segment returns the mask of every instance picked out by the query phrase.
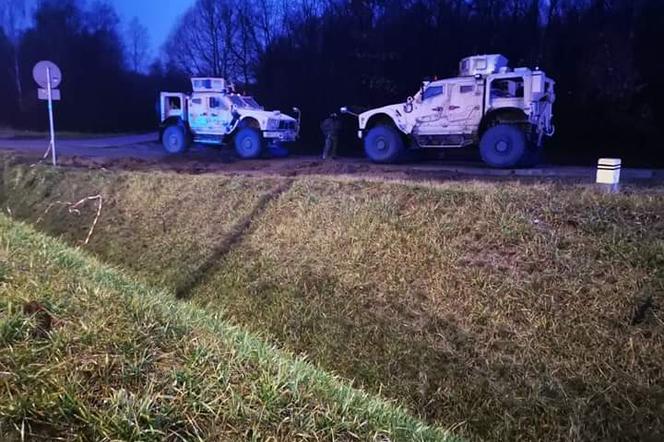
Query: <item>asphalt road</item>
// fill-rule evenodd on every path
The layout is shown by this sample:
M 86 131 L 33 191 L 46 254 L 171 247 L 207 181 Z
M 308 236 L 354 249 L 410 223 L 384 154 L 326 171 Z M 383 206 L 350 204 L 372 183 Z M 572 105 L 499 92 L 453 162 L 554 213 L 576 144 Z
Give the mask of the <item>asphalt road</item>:
M 68 156 L 103 157 L 128 157 L 143 158 L 147 157 L 156 158 L 165 156 L 164 152 L 154 148 L 159 134 L 155 133 L 84 139 L 56 139 L 56 151 L 59 155 Z M 50 141 L 46 138 L 17 139 L 11 138 L 0 138 L 0 149 L 8 151 L 20 152 L 28 154 L 44 154 Z
M 291 156 L 287 158 L 260 159 L 247 161 L 238 159 L 229 148 L 194 146 L 183 155 L 168 155 L 157 141 L 157 133 L 84 139 L 56 139 L 56 148 L 60 164 L 66 166 L 115 169 L 142 170 L 169 170 L 185 173 L 218 173 L 273 174 L 289 176 L 310 174 L 378 176 L 396 179 L 444 180 L 482 177 L 488 179 L 556 179 L 587 182 L 594 182 L 596 170 L 592 167 L 581 167 L 548 165 L 527 169 L 491 169 L 476 161 L 450 161 L 432 160 L 393 165 L 376 165 L 363 158 L 346 158 L 330 161 L 322 161 L 316 156 Z M 30 139 L 0 138 L 0 151 L 9 151 L 31 161 L 38 161 L 49 146 L 46 138 Z M 664 181 L 664 170 L 623 168 L 620 179 L 624 182 Z

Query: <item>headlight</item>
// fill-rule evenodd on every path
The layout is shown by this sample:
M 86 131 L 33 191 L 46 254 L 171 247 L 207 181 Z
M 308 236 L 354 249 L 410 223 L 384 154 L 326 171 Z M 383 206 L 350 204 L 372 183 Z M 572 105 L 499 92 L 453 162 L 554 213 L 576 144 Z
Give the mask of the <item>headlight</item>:
M 273 119 L 269 119 L 267 122 L 267 130 L 277 130 L 279 127 L 279 120 Z

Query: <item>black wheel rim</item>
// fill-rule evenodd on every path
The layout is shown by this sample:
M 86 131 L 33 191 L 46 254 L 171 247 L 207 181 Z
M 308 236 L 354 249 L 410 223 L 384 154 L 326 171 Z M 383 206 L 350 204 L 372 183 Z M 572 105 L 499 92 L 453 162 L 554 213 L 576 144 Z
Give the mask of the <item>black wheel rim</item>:
M 167 139 L 167 148 L 170 152 L 174 152 L 178 150 L 179 150 L 179 139 L 177 135 L 175 134 L 170 134 Z
M 509 154 L 512 148 L 511 140 L 504 138 L 497 140 L 495 144 L 494 145 L 494 150 L 497 154 L 505 156 Z
M 247 136 L 244 136 L 240 141 L 240 150 L 246 154 L 250 154 L 254 152 L 255 148 L 255 144 L 251 137 Z

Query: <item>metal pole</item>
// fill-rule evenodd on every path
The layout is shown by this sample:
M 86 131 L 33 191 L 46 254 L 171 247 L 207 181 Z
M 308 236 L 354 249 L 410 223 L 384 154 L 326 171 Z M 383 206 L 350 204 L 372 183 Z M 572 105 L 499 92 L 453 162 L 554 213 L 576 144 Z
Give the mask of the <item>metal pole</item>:
M 57 166 L 56 159 L 56 152 L 55 141 L 54 124 L 53 113 L 52 96 L 51 81 L 50 68 L 48 67 L 46 68 L 47 78 L 48 106 L 49 113 L 50 135 L 50 146 L 52 153 L 52 162 L 53 166 Z

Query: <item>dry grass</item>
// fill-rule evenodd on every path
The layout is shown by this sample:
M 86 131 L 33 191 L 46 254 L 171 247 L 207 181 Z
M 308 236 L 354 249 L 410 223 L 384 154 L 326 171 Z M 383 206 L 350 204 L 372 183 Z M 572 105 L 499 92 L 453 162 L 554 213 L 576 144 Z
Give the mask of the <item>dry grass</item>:
M 203 311 L 173 299 L 171 293 L 151 290 L 25 227 L 12 223 L 0 215 L 0 434 L 2 440 L 199 440 L 350 441 L 354 440 L 453 441 L 443 431 L 423 425 L 393 405 L 354 389 L 303 361 L 282 352 Z M 22 307 L 37 302 L 44 313 L 52 316 L 54 325 L 43 335 L 34 335 L 37 317 Z
M 230 319 L 266 331 L 275 339 L 371 389 L 399 399 L 430 421 L 459 426 L 463 435 L 491 440 L 641 440 L 661 434 L 664 412 L 664 379 L 660 368 L 664 355 L 664 329 L 659 310 L 647 309 L 642 322 L 632 325 L 633 310 L 649 296 L 657 307 L 664 302 L 664 195 L 659 189 L 609 197 L 579 186 L 477 185 L 428 187 L 304 180 L 266 212 L 253 234 L 228 257 L 221 273 L 193 297 L 209 309 L 219 306 Z
M 664 357 L 664 188 L 632 189 L 617 195 L 604 195 L 582 185 L 497 183 L 427 185 L 312 179 L 296 180 L 290 191 L 269 203 L 265 211 L 257 214 L 244 238 L 225 254 L 205 283 L 192 293 L 195 302 L 233 322 L 241 324 L 372 391 L 394 398 L 430 422 L 452 427 L 469 438 L 495 440 L 643 440 L 664 438 L 664 376 L 660 365 Z M 203 263 L 264 194 L 277 185 L 276 180 L 168 175 L 120 174 L 121 182 L 141 181 L 141 186 L 127 187 L 118 205 L 101 218 L 93 250 L 105 259 L 131 267 L 156 282 L 179 283 L 178 262 Z M 214 234 L 200 234 L 200 226 L 187 230 L 187 221 L 209 220 L 226 193 L 244 204 L 227 206 Z M 76 172 L 50 178 L 55 186 L 87 188 L 98 176 Z M 182 198 L 161 195 L 164 183 L 189 189 L 181 194 L 196 199 L 183 215 Z M 14 210 L 26 199 L 48 203 L 48 198 L 23 183 Z M 167 235 L 150 226 L 164 212 L 174 225 Z M 73 228 L 51 227 L 54 221 L 41 227 L 59 234 Z M 131 248 L 134 242 L 143 244 L 148 260 Z M 80 223 L 75 238 L 83 237 L 90 224 Z M 15 176 L 17 168 L 9 168 L 5 176 Z M 215 197 L 209 192 L 222 182 Z M 120 180 L 110 173 L 106 180 Z M 35 220 L 33 213 L 20 216 Z
M 109 262 L 137 272 L 151 283 L 173 288 L 204 264 L 212 254 L 217 243 L 223 240 L 252 210 L 261 197 L 277 185 L 276 181 L 202 176 L 182 176 L 156 173 L 114 173 L 106 171 L 82 171 L 69 175 L 64 171 L 44 167 L 32 168 L 25 165 L 14 165 L 7 160 L 0 188 L 0 199 L 7 214 L 7 208 L 17 218 L 38 221 L 37 226 L 52 235 L 61 237 L 73 244 L 82 245 L 97 214 L 95 206 L 91 205 L 79 215 L 69 214 L 66 205 L 51 206 L 54 201 L 77 201 L 86 195 L 99 194 L 104 198 L 104 207 L 100 220 L 86 249 L 100 254 Z

